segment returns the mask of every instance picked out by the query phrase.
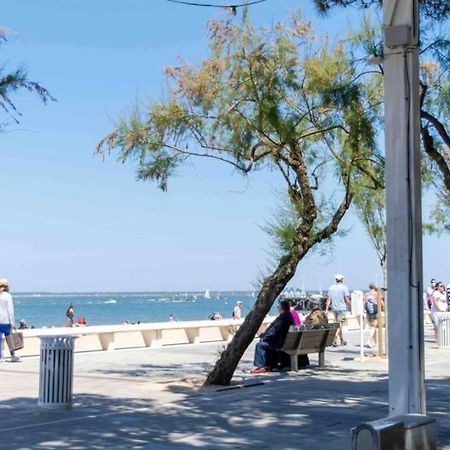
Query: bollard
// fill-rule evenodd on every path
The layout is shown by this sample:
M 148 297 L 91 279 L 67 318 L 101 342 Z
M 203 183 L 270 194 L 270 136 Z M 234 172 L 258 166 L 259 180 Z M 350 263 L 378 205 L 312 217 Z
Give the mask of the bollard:
M 450 312 L 441 312 L 434 315 L 437 321 L 437 343 L 439 348 L 450 348 Z
M 38 336 L 41 340 L 40 363 L 39 396 L 38 405 L 45 408 L 71 408 L 73 400 L 72 390 L 73 384 L 73 364 L 74 342 L 77 337 L 73 336 L 60 336 L 56 335 L 52 336 Z

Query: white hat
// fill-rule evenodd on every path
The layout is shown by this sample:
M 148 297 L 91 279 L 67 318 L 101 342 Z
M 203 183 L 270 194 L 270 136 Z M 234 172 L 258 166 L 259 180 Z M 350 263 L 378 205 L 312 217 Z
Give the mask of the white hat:
M 7 287 L 9 286 L 9 282 L 8 279 L 4 278 L 1 278 L 0 281 L 0 287 Z
M 241 301 L 237 301 L 236 303 L 237 305 L 241 305 L 243 303 Z
M 335 276 L 335 280 L 338 281 L 342 281 L 344 278 L 345 277 L 341 274 L 336 274 Z

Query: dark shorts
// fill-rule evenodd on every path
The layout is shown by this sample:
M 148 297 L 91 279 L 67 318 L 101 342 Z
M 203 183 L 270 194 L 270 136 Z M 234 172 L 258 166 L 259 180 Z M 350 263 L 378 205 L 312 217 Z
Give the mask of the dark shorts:
M 11 333 L 11 325 L 9 324 L 0 324 L 0 338 L 3 333 L 6 337 L 7 336 Z
M 367 316 L 368 322 L 370 326 L 377 326 L 377 314 L 367 314 Z

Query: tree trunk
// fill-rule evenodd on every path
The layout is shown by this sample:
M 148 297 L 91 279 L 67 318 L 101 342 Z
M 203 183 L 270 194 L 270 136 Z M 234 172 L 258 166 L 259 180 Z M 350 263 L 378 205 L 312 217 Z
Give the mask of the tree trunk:
M 230 382 L 237 366 L 245 351 L 253 341 L 257 332 L 276 299 L 281 293 L 287 284 L 294 276 L 299 262 L 305 255 L 306 251 L 297 252 L 292 253 L 289 257 L 285 258 L 278 266 L 272 275 L 264 279 L 260 292 L 254 305 L 232 340 L 216 363 L 214 368 L 209 374 L 204 385 L 228 385 Z
M 315 217 L 315 203 L 308 203 L 309 210 L 312 215 L 305 217 L 297 230 L 297 240 L 289 254 L 281 258 L 280 262 L 273 274 L 265 278 L 255 304 L 232 340 L 220 357 L 205 381 L 204 385 L 228 385 L 241 358 L 245 351 L 252 342 L 259 328 L 274 302 L 295 274 L 298 264 L 312 247 L 329 238 L 337 231 L 338 226 L 350 205 L 352 197 L 349 192 L 349 183 L 347 179 L 346 187 L 347 189 L 341 203 L 334 213 L 329 223 L 322 229 L 314 233 L 313 237 L 310 236 Z

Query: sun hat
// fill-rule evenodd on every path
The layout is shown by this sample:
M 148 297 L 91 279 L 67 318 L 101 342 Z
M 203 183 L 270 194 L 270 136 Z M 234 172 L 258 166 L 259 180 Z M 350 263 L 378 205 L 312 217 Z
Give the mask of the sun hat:
M 335 276 L 335 280 L 338 281 L 342 281 L 344 278 L 345 277 L 341 274 L 336 274 Z
M 9 282 L 8 279 L 4 278 L 1 278 L 0 281 L 0 287 L 7 287 L 9 286 Z
M 241 301 L 237 301 L 236 304 L 242 304 L 242 302 Z

